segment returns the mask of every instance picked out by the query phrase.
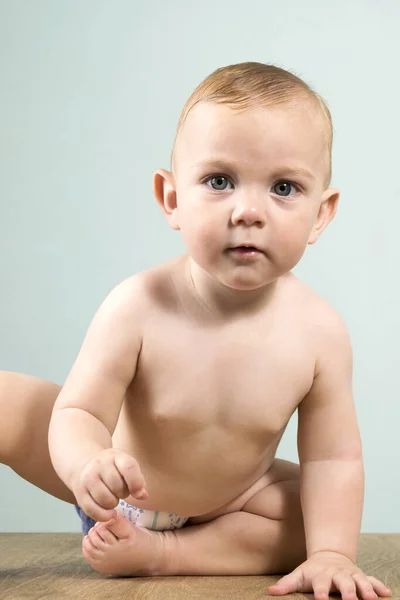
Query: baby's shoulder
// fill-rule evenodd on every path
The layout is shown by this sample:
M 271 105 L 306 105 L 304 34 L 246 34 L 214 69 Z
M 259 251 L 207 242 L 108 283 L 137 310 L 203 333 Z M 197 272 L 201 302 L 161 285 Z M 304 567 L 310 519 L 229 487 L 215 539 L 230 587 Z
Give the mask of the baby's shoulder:
M 309 331 L 313 333 L 320 338 L 328 339 L 337 337 L 348 338 L 348 331 L 343 319 L 337 310 L 315 291 L 298 278 L 292 274 L 288 284 L 288 294 L 292 302 L 295 301 L 301 312 L 301 319 Z
M 117 310 L 129 312 L 136 315 L 140 314 L 151 313 L 156 307 L 169 301 L 172 302 L 174 297 L 174 287 L 172 284 L 172 274 L 176 271 L 177 267 L 178 259 L 172 259 L 172 260 L 148 269 L 137 273 L 125 279 L 116 285 L 110 292 L 104 301 L 108 306 L 112 306 Z

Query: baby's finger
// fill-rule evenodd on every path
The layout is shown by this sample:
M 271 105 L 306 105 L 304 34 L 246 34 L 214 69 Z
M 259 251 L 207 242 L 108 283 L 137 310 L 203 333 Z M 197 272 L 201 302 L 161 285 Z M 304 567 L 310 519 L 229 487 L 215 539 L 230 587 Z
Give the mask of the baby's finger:
M 115 456 L 115 464 L 126 484 L 131 495 L 139 499 L 146 499 L 148 495 L 145 489 L 146 483 L 141 471 L 139 464 L 135 458 L 125 454 L 120 454 Z
M 332 580 L 341 595 L 343 600 L 357 600 L 356 586 L 355 582 L 350 574 L 351 573 L 340 572 L 333 574 Z
M 101 507 L 107 509 L 111 509 L 115 508 L 118 504 L 119 498 L 106 484 L 100 477 L 94 481 L 91 486 L 87 486 L 87 490 L 94 501 Z
M 90 517 L 96 521 L 107 521 L 115 517 L 116 513 L 115 509 L 106 509 L 99 505 L 91 495 L 89 491 L 86 491 L 79 499 L 79 505 L 86 514 Z
M 314 596 L 316 600 L 327 600 L 331 588 L 332 578 L 328 575 L 323 574 L 315 577 L 312 581 L 312 585 Z
M 374 590 L 372 583 L 370 583 L 364 573 L 360 572 L 352 575 L 357 587 L 358 596 L 364 600 L 377 600 L 377 595 Z
M 300 591 L 304 591 L 302 588 L 303 575 L 301 570 L 299 567 L 287 575 L 285 575 L 282 577 L 274 584 L 266 589 L 266 593 L 273 595 L 287 595 L 293 592 Z
M 368 581 L 372 584 L 374 591 L 376 592 L 378 596 L 386 597 L 390 597 L 392 594 L 391 589 L 389 588 L 380 581 L 374 577 L 372 576 L 367 576 Z
M 119 499 L 124 498 L 129 494 L 129 491 L 125 481 L 115 465 L 113 463 L 112 466 L 106 470 L 101 473 L 101 478 L 104 483 L 109 490 Z

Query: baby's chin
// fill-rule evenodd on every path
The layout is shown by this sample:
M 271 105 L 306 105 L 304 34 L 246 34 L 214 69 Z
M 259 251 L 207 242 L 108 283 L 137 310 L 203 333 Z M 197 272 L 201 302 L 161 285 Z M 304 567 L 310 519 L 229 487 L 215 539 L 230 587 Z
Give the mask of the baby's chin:
M 217 278 L 221 284 L 228 288 L 233 292 L 243 293 L 248 292 L 254 292 L 261 291 L 277 282 L 277 277 L 266 277 L 255 276 L 251 274 L 250 275 L 236 274 L 234 276 L 227 274 L 218 274 Z
M 231 294 L 236 292 L 240 295 L 253 292 L 255 293 L 269 287 L 275 283 L 282 273 L 271 272 L 267 269 L 254 269 L 249 266 L 234 267 L 218 264 L 218 261 L 197 261 L 192 257 L 190 257 L 191 263 L 200 274 L 214 286 Z

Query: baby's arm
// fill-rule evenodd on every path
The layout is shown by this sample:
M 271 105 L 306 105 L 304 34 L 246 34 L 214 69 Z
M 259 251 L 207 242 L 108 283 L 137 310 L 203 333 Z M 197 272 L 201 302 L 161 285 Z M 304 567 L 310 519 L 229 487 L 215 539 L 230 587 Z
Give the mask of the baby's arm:
M 361 524 L 364 490 L 364 475 L 361 442 L 352 393 L 352 355 L 351 346 L 347 332 L 340 318 L 331 312 L 324 320 L 324 339 L 316 367 L 316 374 L 312 388 L 299 407 L 298 416 L 298 447 L 301 470 L 301 498 L 306 536 L 308 557 L 320 551 L 331 551 L 340 553 L 355 561 Z
M 89 515 L 98 520 L 106 520 L 114 515 L 113 507 L 118 504 L 118 494 L 121 499 L 131 493 L 139 497 L 146 483 L 134 458 L 118 450 L 112 450 L 112 438 L 126 391 L 134 376 L 141 345 L 140 325 L 142 321 L 138 304 L 141 293 L 140 287 L 133 278 L 124 282 L 114 289 L 100 307 L 90 326 L 76 361 L 55 404 L 49 428 L 49 449 L 54 468 L 60 477 L 73 492 L 78 502 Z
M 331 592 L 339 593 L 344 600 L 375 598 L 379 595 L 389 597 L 392 593 L 382 582 L 366 574 L 355 564 L 361 523 L 364 491 L 364 474 L 361 443 L 351 388 L 352 368 L 352 355 L 350 342 L 345 327 L 336 314 L 330 313 L 320 318 L 321 328 L 318 335 L 322 334 L 324 339 L 318 345 L 320 349 L 313 386 L 299 407 L 298 444 L 300 463 L 300 479 L 301 497 L 308 559 L 268 589 L 268 593 L 275 595 L 285 595 L 298 591 L 305 593 L 313 591 L 316 600 L 326 600 Z

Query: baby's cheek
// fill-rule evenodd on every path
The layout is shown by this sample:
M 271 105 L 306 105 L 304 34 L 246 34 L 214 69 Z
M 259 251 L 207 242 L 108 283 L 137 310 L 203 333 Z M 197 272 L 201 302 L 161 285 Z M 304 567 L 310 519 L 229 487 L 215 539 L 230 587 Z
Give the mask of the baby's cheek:
M 216 246 L 221 244 L 221 233 L 218 229 L 217 225 L 211 221 L 203 221 L 199 220 L 195 227 L 195 239 L 196 245 L 200 248 L 204 250 L 210 249 Z
M 218 233 L 212 225 L 199 218 L 193 217 L 187 221 L 186 226 L 181 229 L 185 245 L 190 254 L 196 259 L 212 254 L 215 250 L 218 238 Z
M 304 231 L 298 232 L 294 227 L 292 231 L 286 231 L 279 234 L 273 242 L 272 240 L 271 249 L 272 253 L 277 255 L 284 263 L 290 263 L 297 262 L 303 254 L 307 245 L 308 237 Z

